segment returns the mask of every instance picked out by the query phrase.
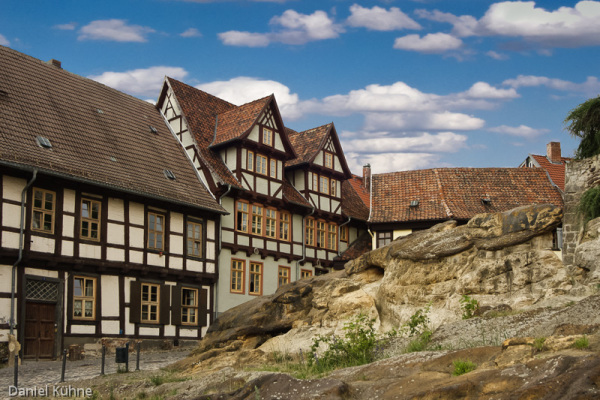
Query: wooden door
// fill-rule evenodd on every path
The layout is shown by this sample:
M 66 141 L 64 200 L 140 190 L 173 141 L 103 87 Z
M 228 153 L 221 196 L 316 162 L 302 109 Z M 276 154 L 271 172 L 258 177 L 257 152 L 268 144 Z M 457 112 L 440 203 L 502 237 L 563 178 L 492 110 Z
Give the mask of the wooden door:
M 26 311 L 24 337 L 25 341 L 24 352 L 24 358 L 30 359 L 49 358 L 54 358 L 55 326 L 55 309 L 56 305 L 52 303 L 48 303 L 26 302 Z

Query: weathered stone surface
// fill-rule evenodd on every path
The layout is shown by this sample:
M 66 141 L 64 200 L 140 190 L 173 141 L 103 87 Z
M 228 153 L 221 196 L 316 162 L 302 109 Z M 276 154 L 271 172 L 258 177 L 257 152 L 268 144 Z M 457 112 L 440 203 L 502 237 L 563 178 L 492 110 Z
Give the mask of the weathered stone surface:
M 597 218 L 588 222 L 583 233 L 580 241 L 574 252 L 574 266 L 580 269 L 580 271 L 582 278 L 591 283 L 600 283 L 600 218 Z

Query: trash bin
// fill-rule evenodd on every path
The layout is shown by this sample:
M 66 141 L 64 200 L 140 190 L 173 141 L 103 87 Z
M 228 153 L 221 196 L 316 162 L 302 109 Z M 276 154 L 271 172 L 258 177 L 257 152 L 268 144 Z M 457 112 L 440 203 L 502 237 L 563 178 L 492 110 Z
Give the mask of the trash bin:
M 126 347 L 117 347 L 115 350 L 115 362 L 118 363 L 128 363 L 128 348 Z

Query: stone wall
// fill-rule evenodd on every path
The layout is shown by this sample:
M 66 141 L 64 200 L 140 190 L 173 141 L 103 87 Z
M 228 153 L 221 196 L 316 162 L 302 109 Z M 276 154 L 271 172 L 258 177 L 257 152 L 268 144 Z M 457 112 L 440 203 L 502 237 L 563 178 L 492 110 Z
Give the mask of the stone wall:
M 584 226 L 582 217 L 579 215 L 578 210 L 579 201 L 582 195 L 588 188 L 600 184 L 600 155 L 594 157 L 582 160 L 576 160 L 572 161 L 567 164 L 565 180 L 564 218 L 563 225 L 563 261 L 565 266 L 569 268 L 574 267 L 574 261 L 575 251 L 580 242 L 583 235 Z

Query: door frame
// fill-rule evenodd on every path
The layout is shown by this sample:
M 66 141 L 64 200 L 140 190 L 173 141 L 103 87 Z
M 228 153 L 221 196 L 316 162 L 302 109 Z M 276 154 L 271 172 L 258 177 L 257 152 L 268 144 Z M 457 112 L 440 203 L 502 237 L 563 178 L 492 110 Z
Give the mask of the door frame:
M 27 301 L 27 282 L 32 280 L 52 282 L 57 284 L 57 299 L 52 301 L 46 300 L 39 300 L 37 299 L 29 301 L 36 303 L 46 303 L 55 304 L 55 313 L 54 318 L 55 324 L 54 347 L 52 359 L 56 359 L 60 357 L 61 351 L 63 324 L 62 324 L 64 290 L 64 281 L 58 278 L 46 277 L 28 274 L 24 274 L 21 284 L 22 302 L 20 309 L 19 330 L 19 341 L 22 343 L 23 347 L 21 351 L 21 359 L 23 359 L 25 342 L 24 339 L 25 335 L 24 335 Z

